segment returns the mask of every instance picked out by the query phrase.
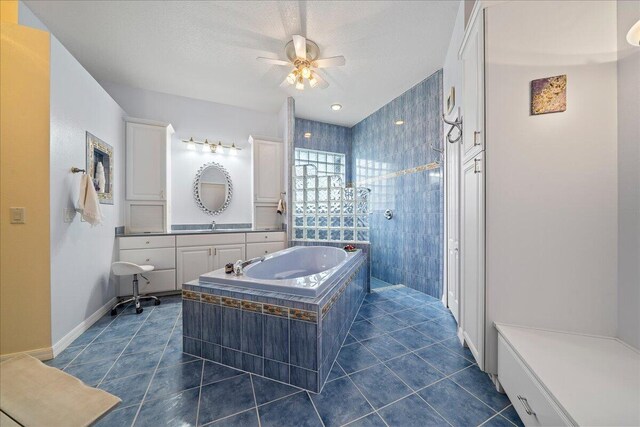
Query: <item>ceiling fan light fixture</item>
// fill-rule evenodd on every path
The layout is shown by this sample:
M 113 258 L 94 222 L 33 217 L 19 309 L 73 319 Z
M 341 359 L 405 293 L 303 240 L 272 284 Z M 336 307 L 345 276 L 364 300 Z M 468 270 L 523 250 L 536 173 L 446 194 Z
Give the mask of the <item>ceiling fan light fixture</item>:
M 312 75 L 310 68 L 308 66 L 304 66 L 303 68 L 302 66 L 301 73 L 302 77 L 306 79 L 309 79 Z
M 334 111 L 339 111 L 342 107 L 342 105 L 337 103 L 331 105 L 331 109 Z
M 304 82 L 302 78 L 303 77 L 299 77 L 295 85 L 296 89 L 299 90 L 304 90 Z
M 292 85 L 295 84 L 296 80 L 296 76 L 295 71 L 297 70 L 295 70 L 288 74 L 287 78 L 287 82 Z

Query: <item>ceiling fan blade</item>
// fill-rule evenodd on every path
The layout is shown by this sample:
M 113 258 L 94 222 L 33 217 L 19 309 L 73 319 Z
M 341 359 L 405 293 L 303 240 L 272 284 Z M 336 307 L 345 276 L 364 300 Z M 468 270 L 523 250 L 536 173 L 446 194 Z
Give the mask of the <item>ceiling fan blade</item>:
M 330 85 L 329 84 L 319 73 L 315 72 L 313 74 L 317 81 L 318 81 L 317 86 L 318 87 L 322 89 L 326 88 Z
M 292 67 L 294 65 L 290 63 L 290 62 L 278 59 L 267 58 L 263 57 L 258 57 L 257 60 L 263 62 L 275 65 Z
M 281 84 L 280 85 L 281 88 L 285 88 L 290 86 L 290 83 L 289 83 L 287 78 L 285 76 L 285 78 Z
M 317 68 L 324 68 L 336 66 L 342 66 L 346 64 L 346 59 L 342 56 L 337 56 L 333 57 L 319 59 L 313 62 L 313 66 Z
M 305 37 L 298 35 L 293 35 L 292 37 L 295 50 L 297 58 L 305 60 L 307 59 L 306 42 L 306 41 Z

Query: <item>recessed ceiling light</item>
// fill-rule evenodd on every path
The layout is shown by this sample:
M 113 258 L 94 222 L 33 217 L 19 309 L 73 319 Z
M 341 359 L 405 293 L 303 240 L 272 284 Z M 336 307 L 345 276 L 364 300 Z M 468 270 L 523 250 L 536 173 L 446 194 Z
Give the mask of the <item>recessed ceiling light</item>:
M 304 135 L 305 138 L 309 138 L 311 137 L 311 133 L 309 132 L 305 132 Z
M 395 125 L 403 125 L 404 123 L 404 121 L 402 120 L 397 120 L 393 123 L 395 123 Z
M 337 104 L 332 104 L 331 107 L 332 110 L 337 111 L 341 109 L 343 105 L 335 103 Z

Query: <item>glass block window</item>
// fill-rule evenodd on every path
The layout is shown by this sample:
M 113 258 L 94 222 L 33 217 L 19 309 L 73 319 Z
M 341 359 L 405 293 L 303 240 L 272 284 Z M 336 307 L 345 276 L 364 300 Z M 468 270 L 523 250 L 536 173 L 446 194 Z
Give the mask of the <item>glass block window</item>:
M 300 148 L 295 148 L 295 166 L 311 165 L 315 167 L 317 177 L 335 175 L 341 177 L 343 183 L 345 183 L 345 175 L 346 161 L 345 154 L 331 152 L 312 150 Z
M 293 224 L 293 235 L 295 240 L 331 241 L 342 242 L 369 242 L 369 188 L 343 187 L 344 176 L 332 174 L 320 175 L 316 173 L 316 165 L 305 164 L 297 164 L 294 168 Z

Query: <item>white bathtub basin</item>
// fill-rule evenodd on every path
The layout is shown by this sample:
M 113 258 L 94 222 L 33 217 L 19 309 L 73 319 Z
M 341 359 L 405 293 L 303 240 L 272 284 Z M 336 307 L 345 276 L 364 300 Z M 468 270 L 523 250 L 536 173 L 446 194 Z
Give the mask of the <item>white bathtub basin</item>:
M 265 257 L 263 261 L 252 264 L 246 267 L 243 275 L 225 274 L 224 269 L 220 269 L 203 275 L 199 278 L 200 283 L 216 283 L 245 288 L 276 292 L 308 297 L 318 297 L 335 284 L 341 275 L 341 271 L 346 271 L 352 259 L 357 256 L 361 256 L 360 251 L 349 253 L 339 248 L 324 246 L 297 246 L 273 253 Z

